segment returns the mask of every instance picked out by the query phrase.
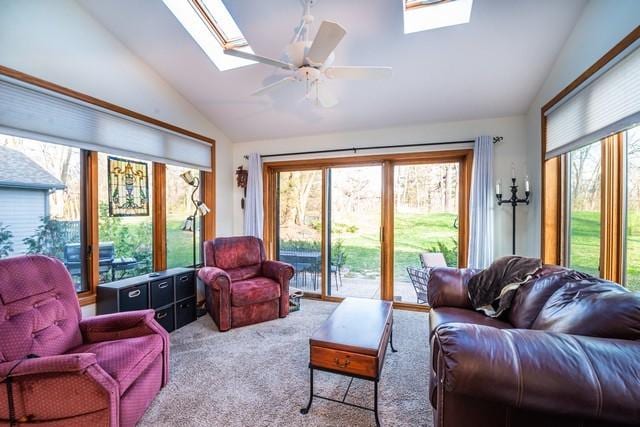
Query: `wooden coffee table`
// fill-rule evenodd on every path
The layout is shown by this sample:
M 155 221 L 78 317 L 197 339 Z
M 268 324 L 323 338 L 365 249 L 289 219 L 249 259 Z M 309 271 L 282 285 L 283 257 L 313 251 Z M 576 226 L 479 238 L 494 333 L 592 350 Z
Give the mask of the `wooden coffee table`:
M 393 346 L 392 331 L 393 318 L 392 303 L 388 301 L 354 298 L 346 298 L 314 334 L 310 339 L 310 395 L 307 407 L 300 409 L 302 414 L 308 414 L 314 397 L 371 411 L 375 414 L 376 425 L 380 425 L 378 417 L 378 384 L 383 365 L 387 347 L 390 343 L 392 352 L 396 352 Z M 314 394 L 314 369 L 352 377 L 342 400 L 338 400 Z M 345 400 L 354 377 L 374 382 L 374 409 L 346 402 Z

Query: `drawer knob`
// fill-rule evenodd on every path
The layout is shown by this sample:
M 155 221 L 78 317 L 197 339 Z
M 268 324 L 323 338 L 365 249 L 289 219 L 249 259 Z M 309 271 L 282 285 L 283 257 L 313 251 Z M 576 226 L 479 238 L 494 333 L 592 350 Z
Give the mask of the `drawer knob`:
M 347 368 L 345 367 L 349 366 L 350 362 L 349 356 L 346 356 L 346 357 L 342 363 L 338 357 L 335 358 L 335 362 L 338 367 L 341 368 Z
M 128 296 L 129 298 L 133 298 L 137 297 L 141 294 L 141 290 L 137 289 L 135 290 L 129 291 Z
M 161 289 L 168 287 L 169 283 L 167 282 L 163 282 L 159 284 L 158 283 L 158 288 Z
M 163 313 L 158 313 L 156 317 L 158 318 L 156 319 L 162 319 L 166 317 L 167 315 L 167 313 L 165 312 L 161 312 Z

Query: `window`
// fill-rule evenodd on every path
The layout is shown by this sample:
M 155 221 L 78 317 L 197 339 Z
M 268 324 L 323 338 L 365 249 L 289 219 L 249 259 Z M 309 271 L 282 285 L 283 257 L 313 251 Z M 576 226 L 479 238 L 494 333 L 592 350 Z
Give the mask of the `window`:
M 404 33 L 406 34 L 450 26 L 469 23 L 470 19 L 473 0 L 405 0 L 404 17 Z
M 625 132 L 626 151 L 626 198 L 625 227 L 625 284 L 630 290 L 640 291 L 640 126 L 631 129 Z
M 245 38 L 221 0 L 163 0 L 164 3 L 220 71 L 228 70 L 252 64 L 256 62 L 223 54 L 225 49 L 232 48 L 254 53 Z
M 601 220 L 601 143 L 597 142 L 569 153 L 569 186 L 568 191 L 569 201 L 568 206 L 569 210 L 568 221 L 568 265 L 572 268 L 599 277 L 600 255 Z
M 151 214 L 153 187 L 151 162 L 147 162 L 99 153 L 98 158 L 98 198 L 99 210 L 98 217 L 99 239 L 99 284 L 148 273 L 153 271 L 153 227 Z M 117 206 L 130 206 L 125 215 L 116 210 Z M 141 163 L 147 169 L 146 179 L 142 171 L 136 167 Z M 119 162 L 123 165 L 115 165 L 109 168 L 110 160 Z M 114 199 L 121 202 L 117 205 L 113 204 Z M 117 169 L 117 175 L 111 172 Z M 134 169 L 128 170 L 129 165 Z
M 23 254 L 42 254 L 60 259 L 68 269 L 73 279 L 77 292 L 88 291 L 88 285 L 85 279 L 85 253 L 82 236 L 82 184 L 81 149 L 4 135 L 0 135 L 0 207 L 0 258 Z
M 190 171 L 194 177 L 200 177 L 199 170 L 167 165 L 166 170 L 166 230 L 167 252 L 167 268 L 193 266 L 193 233 L 185 228 L 185 224 L 189 225 L 188 218 L 193 217 L 195 208 L 191 198 L 194 188 L 186 183 L 180 176 L 183 172 Z M 203 216 L 196 215 L 195 231 L 196 245 L 196 264 L 201 263 L 201 235 Z M 199 200 L 201 195 L 196 193 L 195 198 Z

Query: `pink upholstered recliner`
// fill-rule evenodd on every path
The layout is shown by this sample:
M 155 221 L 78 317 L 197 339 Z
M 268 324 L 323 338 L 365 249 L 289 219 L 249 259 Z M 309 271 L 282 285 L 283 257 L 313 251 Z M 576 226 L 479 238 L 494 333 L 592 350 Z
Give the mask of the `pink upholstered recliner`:
M 263 242 L 258 238 L 248 236 L 244 237 L 219 238 L 204 242 L 204 254 L 205 266 L 199 272 L 199 277 L 204 282 L 207 309 L 220 331 L 226 331 L 232 328 L 286 317 L 289 311 L 289 281 L 293 276 L 294 271 L 292 266 L 284 262 L 266 260 Z
M 0 260 L 0 381 L 0 424 L 5 425 L 10 418 L 9 405 L 13 406 L 13 419 L 20 423 L 53 426 L 133 426 L 141 417 L 161 387 L 166 384 L 168 377 L 169 340 L 167 332 L 155 321 L 153 310 L 119 313 L 82 319 L 79 305 L 71 277 L 62 263 L 56 259 L 38 255 L 14 257 Z M 13 393 L 13 399 L 8 399 L 8 389 Z

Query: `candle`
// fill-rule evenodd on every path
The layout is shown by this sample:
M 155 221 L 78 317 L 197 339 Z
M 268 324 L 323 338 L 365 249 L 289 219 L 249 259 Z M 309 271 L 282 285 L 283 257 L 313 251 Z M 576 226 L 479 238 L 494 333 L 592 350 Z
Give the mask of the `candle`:
M 502 194 L 501 189 L 501 180 L 499 180 L 501 179 L 497 180 L 496 185 L 496 194 Z
M 529 175 L 525 176 L 525 191 L 528 192 L 530 191 L 530 185 L 528 176 Z
M 512 169 L 511 167 L 512 173 L 512 179 L 515 179 L 516 177 L 515 165 L 516 164 L 512 163 Z

